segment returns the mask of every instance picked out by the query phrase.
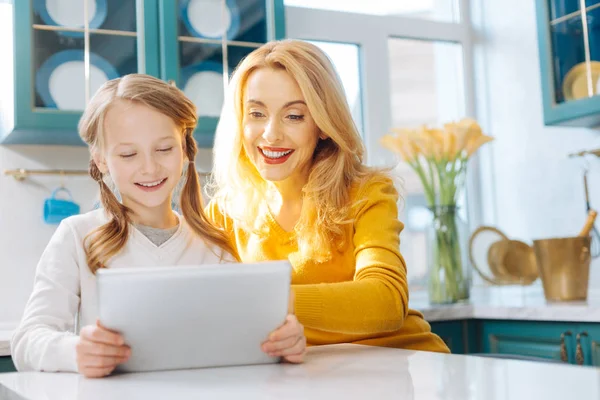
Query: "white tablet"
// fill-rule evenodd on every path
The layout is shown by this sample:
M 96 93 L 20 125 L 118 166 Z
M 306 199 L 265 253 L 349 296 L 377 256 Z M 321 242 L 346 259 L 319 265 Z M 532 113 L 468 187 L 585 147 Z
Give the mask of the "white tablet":
M 268 338 L 268 334 L 283 324 L 287 313 L 291 276 L 291 266 L 288 260 L 256 263 L 138 268 L 100 269 L 97 273 L 99 320 L 107 328 L 121 333 L 132 351 L 130 359 L 118 367 L 117 371 L 130 372 L 258 364 L 279 362 L 279 357 L 270 357 L 261 351 L 261 343 Z

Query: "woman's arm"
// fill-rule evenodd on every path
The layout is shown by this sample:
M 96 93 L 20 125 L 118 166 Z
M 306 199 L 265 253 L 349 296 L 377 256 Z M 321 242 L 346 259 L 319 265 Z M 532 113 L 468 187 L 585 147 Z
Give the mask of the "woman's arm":
M 296 296 L 296 314 L 305 327 L 326 331 L 353 334 L 373 334 L 398 330 L 402 326 L 408 311 L 408 289 L 405 262 L 399 250 L 399 235 L 404 225 L 399 221 L 397 208 L 398 194 L 391 180 L 366 185 L 357 195 L 357 199 L 364 199 L 355 214 L 353 240 L 356 269 L 353 281 L 336 283 L 293 285 Z
M 33 291 L 26 306 L 22 320 L 11 340 L 11 355 L 18 371 L 77 371 L 76 354 L 76 347 L 79 337 L 72 331 L 80 302 L 80 284 L 75 237 L 70 226 L 64 222 L 58 227 L 42 255 L 37 267 Z

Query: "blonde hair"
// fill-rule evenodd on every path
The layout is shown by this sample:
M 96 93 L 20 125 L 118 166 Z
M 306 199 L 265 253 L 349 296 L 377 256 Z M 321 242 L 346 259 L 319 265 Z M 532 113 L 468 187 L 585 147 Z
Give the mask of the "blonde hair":
M 108 81 L 99 89 L 86 107 L 78 126 L 80 136 L 88 145 L 92 155 L 103 150 L 103 127 L 107 112 L 115 102 L 124 100 L 139 103 L 151 108 L 172 119 L 181 130 L 183 137 L 183 147 L 190 164 L 187 169 L 186 181 L 180 197 L 181 207 L 184 218 L 194 233 L 238 258 L 237 252 L 224 232 L 212 225 L 204 213 L 199 180 L 194 164 L 197 148 L 193 133 L 197 123 L 196 107 L 180 90 L 159 79 L 144 74 L 133 74 Z M 102 203 L 111 220 L 88 234 L 84 239 L 85 251 L 88 265 L 93 274 L 100 268 L 106 267 L 106 263 L 124 247 L 128 239 L 131 210 L 119 202 L 103 180 L 103 175 L 92 158 L 89 165 L 89 171 L 92 178 L 99 183 Z
M 384 174 L 363 164 L 364 147 L 359 133 L 353 121 L 343 90 L 341 82 L 329 58 L 317 46 L 299 40 L 284 40 L 267 43 L 249 54 L 237 67 L 232 77 L 228 94 L 215 139 L 213 176 L 214 198 L 222 211 L 241 223 L 244 228 L 255 232 L 265 229 L 258 226 L 262 222 L 255 220 L 265 205 L 266 183 L 249 159 L 243 147 L 244 90 L 249 77 L 253 71 L 262 68 L 284 70 L 295 79 L 303 95 L 310 113 L 318 128 L 327 137 L 318 142 L 307 182 L 303 189 L 303 205 L 300 217 L 295 229 L 298 237 L 298 256 L 321 262 L 328 260 L 334 247 L 341 251 L 347 243 L 347 228 L 352 224 L 351 213 L 351 190 L 375 177 L 384 178 Z

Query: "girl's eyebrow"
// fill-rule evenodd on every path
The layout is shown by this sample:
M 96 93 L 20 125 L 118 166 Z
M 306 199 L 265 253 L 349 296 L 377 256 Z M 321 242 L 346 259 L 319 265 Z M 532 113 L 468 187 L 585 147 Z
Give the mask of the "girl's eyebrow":
M 168 139 L 175 139 L 175 137 L 171 136 L 165 136 L 158 139 L 156 140 L 159 141 L 160 141 Z M 117 146 L 126 145 L 135 145 L 136 143 L 125 142 L 121 142 L 117 144 Z

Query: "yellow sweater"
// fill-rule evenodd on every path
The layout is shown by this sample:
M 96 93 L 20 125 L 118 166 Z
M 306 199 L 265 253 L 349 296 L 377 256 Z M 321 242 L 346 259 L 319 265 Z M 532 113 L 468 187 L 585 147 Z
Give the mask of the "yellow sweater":
M 441 352 L 449 352 L 444 342 L 430 331 L 430 326 L 423 318 L 422 314 L 408 308 L 408 290 L 405 261 L 399 251 L 399 236 L 404 224 L 397 220 L 397 205 L 398 193 L 389 179 L 385 182 L 370 182 L 352 192 L 352 204 L 360 199 L 367 200 L 355 208 L 353 236 L 344 251 L 335 251 L 329 262 L 319 263 L 290 256 L 293 267 L 292 283 L 295 294 L 295 311 L 300 322 L 304 325 L 308 344 L 315 345 L 342 343 L 352 343 Z M 213 201 L 207 208 L 208 215 L 216 225 L 228 232 L 238 251 L 243 262 L 288 259 L 289 255 L 297 251 L 296 233 L 283 230 L 269 212 L 258 217 L 268 226 L 266 238 L 244 230 L 232 219 L 224 215 Z

